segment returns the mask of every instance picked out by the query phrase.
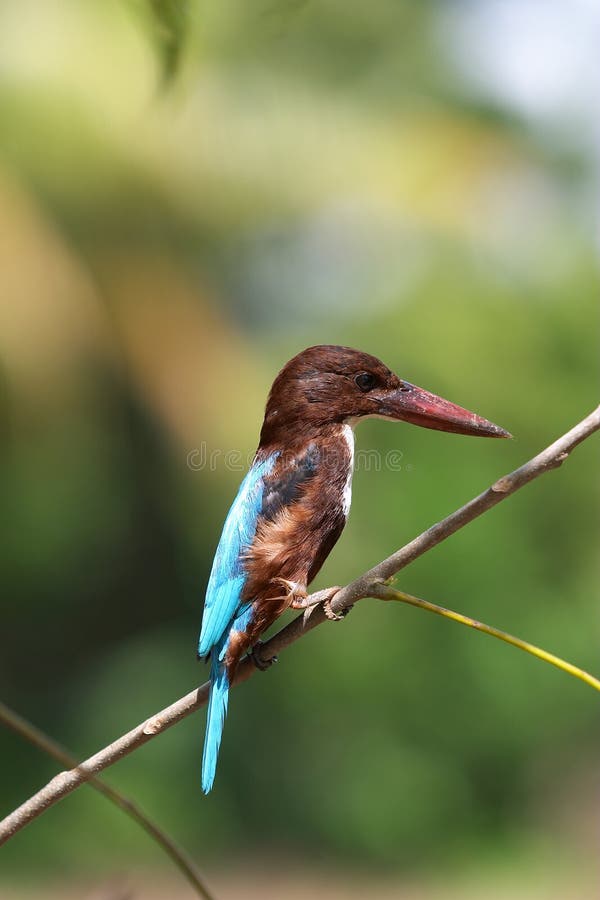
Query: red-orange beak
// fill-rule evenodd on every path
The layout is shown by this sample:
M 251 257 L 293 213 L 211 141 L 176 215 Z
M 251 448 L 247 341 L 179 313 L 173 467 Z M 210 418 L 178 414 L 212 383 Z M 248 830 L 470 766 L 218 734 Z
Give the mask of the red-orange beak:
M 511 434 L 499 426 L 465 409 L 410 383 L 404 382 L 400 388 L 379 397 L 379 414 L 387 418 L 404 421 L 431 429 L 466 435 L 502 438 L 511 438 Z

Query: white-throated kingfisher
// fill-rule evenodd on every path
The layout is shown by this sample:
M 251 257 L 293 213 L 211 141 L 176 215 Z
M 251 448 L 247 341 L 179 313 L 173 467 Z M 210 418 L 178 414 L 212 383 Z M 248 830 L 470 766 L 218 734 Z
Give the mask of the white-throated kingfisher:
M 262 633 L 288 608 L 306 608 L 307 585 L 314 579 L 344 528 L 350 508 L 354 449 L 353 427 L 363 419 L 373 417 L 402 421 L 436 430 L 475 436 L 510 437 L 509 433 L 493 423 L 397 377 L 382 361 L 364 352 L 340 346 L 322 345 L 308 348 L 289 361 L 275 379 L 268 398 L 258 449 L 225 521 L 208 582 L 198 652 L 200 658 L 211 656 L 210 692 L 202 769 L 202 788 L 207 794 L 212 788 L 228 699 L 229 688 L 241 657 L 253 649 Z

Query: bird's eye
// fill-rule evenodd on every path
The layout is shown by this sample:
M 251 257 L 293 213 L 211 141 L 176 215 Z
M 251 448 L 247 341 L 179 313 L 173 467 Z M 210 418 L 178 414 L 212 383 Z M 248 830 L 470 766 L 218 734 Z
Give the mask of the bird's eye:
M 357 375 L 354 380 L 359 389 L 363 392 L 367 392 L 374 388 L 377 382 L 376 377 L 370 373 L 364 372 Z

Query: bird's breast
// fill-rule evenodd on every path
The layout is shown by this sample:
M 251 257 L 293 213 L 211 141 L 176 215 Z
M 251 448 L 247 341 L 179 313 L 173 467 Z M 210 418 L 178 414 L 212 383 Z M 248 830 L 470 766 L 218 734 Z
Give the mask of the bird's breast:
M 317 573 L 342 531 L 350 509 L 354 448 L 354 436 L 350 426 L 337 425 L 326 434 L 315 437 L 293 451 L 279 448 L 278 462 L 265 481 L 264 500 L 254 539 L 246 555 L 245 565 L 248 576 L 246 597 L 256 596 L 275 578 L 284 578 L 307 585 Z

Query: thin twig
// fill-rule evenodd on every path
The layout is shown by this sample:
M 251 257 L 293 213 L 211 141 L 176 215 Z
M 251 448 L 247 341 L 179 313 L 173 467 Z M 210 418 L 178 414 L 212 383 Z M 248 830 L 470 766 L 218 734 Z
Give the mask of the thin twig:
M 142 811 L 138 805 L 117 790 L 98 778 L 92 777 L 88 779 L 88 784 L 117 806 L 145 830 L 163 849 L 185 876 L 200 896 L 208 900 L 214 899 L 195 863 L 183 849 Z M 0 701 L 0 722 L 61 764 L 70 768 L 77 768 L 78 762 L 66 749 L 30 722 Z
M 386 585 L 373 585 L 372 594 L 376 599 L 401 602 L 417 607 L 454 621 L 496 638 L 513 646 L 554 666 L 591 686 L 596 690 L 600 692 L 600 680 L 586 671 L 543 649 L 510 634 L 472 618 L 462 614 L 398 590 Z
M 483 493 L 432 527 L 337 593 L 331 602 L 332 612 L 341 613 L 360 599 L 370 596 L 376 588 L 417 558 L 534 479 L 561 465 L 575 447 L 600 428 L 600 406 L 572 429 L 524 465 L 497 481 Z M 0 845 L 48 808 L 98 773 L 204 705 L 208 700 L 209 683 L 201 686 L 145 721 L 73 769 L 59 774 L 0 823 Z M 317 607 L 308 615 L 300 615 L 263 645 L 260 653 L 264 660 L 272 658 L 307 632 L 328 620 L 321 606 Z M 236 684 L 249 678 L 255 671 L 254 663 L 246 657 L 239 666 L 234 682 Z

